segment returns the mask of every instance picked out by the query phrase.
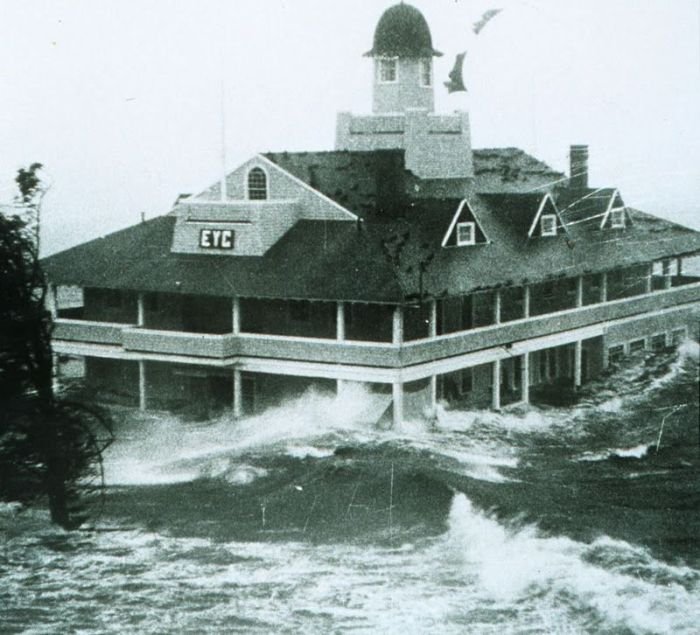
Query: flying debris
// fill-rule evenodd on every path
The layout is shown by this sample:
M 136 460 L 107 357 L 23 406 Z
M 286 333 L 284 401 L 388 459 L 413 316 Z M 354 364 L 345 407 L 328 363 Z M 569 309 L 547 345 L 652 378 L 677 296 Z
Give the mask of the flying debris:
M 467 92 L 467 90 L 463 80 L 463 65 L 466 54 L 466 51 L 457 55 L 453 68 L 449 74 L 449 81 L 444 82 L 444 84 L 447 88 L 449 93 L 458 92 L 460 91 Z
M 478 21 L 473 24 L 473 31 L 475 34 L 479 34 L 487 24 L 491 20 L 503 10 L 501 9 L 491 9 L 486 11 Z

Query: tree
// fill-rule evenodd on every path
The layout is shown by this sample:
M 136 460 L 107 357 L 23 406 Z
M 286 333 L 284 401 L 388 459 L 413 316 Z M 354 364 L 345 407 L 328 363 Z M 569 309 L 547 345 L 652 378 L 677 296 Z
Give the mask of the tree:
M 73 528 L 83 522 L 85 494 L 93 488 L 91 478 L 102 474 L 102 452 L 112 438 L 110 422 L 105 413 L 55 395 L 53 385 L 53 356 L 51 346 L 52 318 L 44 306 L 47 289 L 38 254 L 38 212 L 43 191 L 37 173 L 42 165 L 35 163 L 27 170 L 20 170 L 16 179 L 20 190 L 18 214 L 6 215 L 0 213 L 0 363 L 0 499 L 32 503 L 46 496 L 52 520 L 65 528 Z

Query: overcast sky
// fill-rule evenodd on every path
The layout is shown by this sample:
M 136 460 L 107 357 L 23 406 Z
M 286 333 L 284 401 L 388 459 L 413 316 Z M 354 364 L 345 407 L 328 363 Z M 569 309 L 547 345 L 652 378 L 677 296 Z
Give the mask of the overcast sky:
M 221 92 L 225 84 L 226 151 L 229 170 L 260 150 L 332 150 L 337 111 L 369 112 L 371 105 L 371 61 L 361 55 L 370 48 L 376 20 L 391 2 L 377 0 L 0 0 L 0 202 L 11 200 L 15 170 L 37 160 L 44 163 L 51 188 L 45 200 L 43 242 L 48 253 L 137 222 L 142 212 L 150 217 L 168 212 L 178 192 L 197 192 L 218 179 L 221 172 Z M 469 108 L 474 147 L 518 146 L 564 171 L 570 143 L 587 143 L 590 147 L 591 183 L 596 186 L 619 186 L 627 204 L 700 228 L 700 1 L 690 0 L 414 0 L 431 26 L 434 46 L 446 54 L 436 62 L 437 111 Z M 468 48 L 466 79 L 470 95 L 448 96 L 442 85 L 457 53 Z M 471 24 L 492 6 L 505 8 L 477 38 L 471 36 Z

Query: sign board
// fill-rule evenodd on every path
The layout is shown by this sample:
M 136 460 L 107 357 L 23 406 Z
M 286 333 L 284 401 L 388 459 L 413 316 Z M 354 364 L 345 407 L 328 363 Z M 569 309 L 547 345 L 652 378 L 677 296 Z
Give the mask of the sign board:
M 205 249 L 228 249 L 230 250 L 234 248 L 234 241 L 235 235 L 234 230 L 228 229 L 200 229 L 199 246 Z

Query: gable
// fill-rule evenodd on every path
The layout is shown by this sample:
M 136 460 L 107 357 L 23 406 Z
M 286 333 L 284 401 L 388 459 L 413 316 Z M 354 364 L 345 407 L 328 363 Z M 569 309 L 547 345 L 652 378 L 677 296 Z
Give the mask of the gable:
M 353 221 L 357 218 L 347 210 L 278 166 L 262 155 L 257 155 L 244 163 L 226 177 L 226 194 L 224 201 L 221 196 L 221 183 L 217 183 L 195 196 L 178 201 L 174 209 L 177 219 L 173 236 L 172 251 L 176 253 L 230 256 L 261 256 L 300 220 Z
M 553 237 L 562 234 L 568 234 L 568 232 L 555 203 L 551 195 L 547 194 L 542 197 L 529 229 L 528 234 L 528 238 L 543 237 Z
M 611 195 L 608 206 L 600 224 L 600 229 L 623 229 L 631 225 L 631 217 L 617 188 Z
M 473 244 L 484 244 L 489 242 L 483 229 L 467 199 L 463 199 L 460 203 L 442 240 L 441 247 L 456 247 L 467 246 Z M 470 231 L 472 235 L 472 242 L 464 242 L 464 235 L 461 230 L 462 226 Z

